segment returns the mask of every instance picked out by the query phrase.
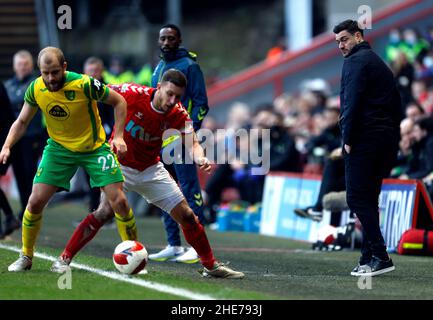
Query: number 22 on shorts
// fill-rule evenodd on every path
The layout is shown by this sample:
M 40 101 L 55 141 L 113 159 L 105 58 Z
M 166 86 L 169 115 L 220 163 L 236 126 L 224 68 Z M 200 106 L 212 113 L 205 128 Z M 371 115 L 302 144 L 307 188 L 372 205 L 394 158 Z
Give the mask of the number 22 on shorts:
M 98 162 L 99 164 L 102 163 L 102 167 L 101 170 L 104 171 L 105 171 L 116 168 L 117 166 L 117 164 L 113 155 L 109 154 L 106 156 L 101 156 L 98 158 Z M 107 166 L 107 162 L 109 165 L 111 162 L 111 166 Z

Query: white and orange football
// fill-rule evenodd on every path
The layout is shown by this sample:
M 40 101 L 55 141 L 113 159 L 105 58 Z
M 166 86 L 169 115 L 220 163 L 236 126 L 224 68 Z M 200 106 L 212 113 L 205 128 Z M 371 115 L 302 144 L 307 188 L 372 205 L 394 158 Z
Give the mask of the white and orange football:
M 144 245 L 140 242 L 131 240 L 127 240 L 117 245 L 114 251 L 113 256 L 113 262 L 117 270 L 122 273 L 130 275 L 138 273 L 145 268 L 148 260 L 148 253 Z

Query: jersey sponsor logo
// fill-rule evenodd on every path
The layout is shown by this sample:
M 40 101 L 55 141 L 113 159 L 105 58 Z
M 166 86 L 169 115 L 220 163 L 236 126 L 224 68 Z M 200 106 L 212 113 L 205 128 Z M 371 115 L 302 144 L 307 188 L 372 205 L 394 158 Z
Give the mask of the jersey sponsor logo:
M 64 91 L 65 96 L 69 101 L 73 101 L 74 100 L 76 95 L 75 96 L 75 91 L 70 90 L 68 91 Z
M 66 105 L 57 103 L 54 103 L 47 106 L 47 114 L 49 114 L 53 119 L 61 121 L 64 121 L 68 119 L 70 115 L 70 111 Z
M 161 137 L 153 136 L 152 136 L 148 133 L 144 131 L 144 128 L 136 124 L 135 124 L 133 120 L 130 120 L 125 128 L 125 131 L 130 133 L 132 138 L 137 139 L 148 142 L 157 141 L 161 139 Z

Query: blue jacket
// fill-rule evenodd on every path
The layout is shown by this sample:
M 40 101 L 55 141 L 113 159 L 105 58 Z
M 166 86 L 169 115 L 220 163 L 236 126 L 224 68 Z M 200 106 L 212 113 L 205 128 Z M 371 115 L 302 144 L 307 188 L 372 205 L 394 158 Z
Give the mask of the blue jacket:
M 162 55 L 159 63 L 152 74 L 152 87 L 156 88 L 157 84 L 166 70 L 173 68 L 182 72 L 187 77 L 187 86 L 184 95 L 181 100 L 182 103 L 187 110 L 193 122 L 194 130 L 197 131 L 201 126 L 202 121 L 209 109 L 204 78 L 199 65 L 196 61 L 196 55 L 187 51 L 185 48 L 181 47 L 174 53 Z

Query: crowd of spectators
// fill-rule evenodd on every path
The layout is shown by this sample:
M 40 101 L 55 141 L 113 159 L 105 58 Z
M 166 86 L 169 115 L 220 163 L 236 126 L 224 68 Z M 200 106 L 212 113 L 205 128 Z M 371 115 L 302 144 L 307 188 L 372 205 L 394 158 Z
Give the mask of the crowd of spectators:
M 340 112 L 339 97 L 331 95 L 330 86 L 324 79 L 308 79 L 301 83 L 297 92 L 284 93 L 265 106 L 251 106 L 238 102 L 233 104 L 224 125 L 217 124 L 210 116 L 204 118 L 203 127 L 212 129 L 223 128 L 235 133 L 240 129 L 270 129 L 270 171 L 322 174 L 331 154 L 341 147 L 341 137 L 338 123 Z M 402 30 L 394 29 L 390 31 L 388 44 L 382 56 L 394 73 L 396 83 L 400 92 L 406 117 L 401 124 L 401 136 L 399 160 L 389 177 L 404 179 L 420 179 L 424 181 L 433 196 L 433 33 L 433 27 L 423 30 L 409 28 Z M 261 201 L 265 177 L 251 174 L 252 165 L 248 159 L 241 161 L 235 156 L 244 146 L 238 141 L 232 145 L 229 138 L 225 137 L 227 151 L 234 156 L 225 164 L 215 166 L 214 172 L 203 184 L 209 221 L 215 221 L 216 213 L 221 202 L 237 199 L 253 204 Z M 111 83 L 134 82 L 149 86 L 152 69 L 150 65 L 145 65 L 135 73 L 128 69 L 121 57 L 113 56 L 103 74 L 105 81 Z M 230 189 L 235 191 L 226 198 L 223 192 Z
M 382 56 L 394 73 L 396 83 L 400 92 L 406 118 L 401 123 L 401 136 L 399 160 L 389 177 L 404 179 L 420 179 L 424 181 L 433 196 L 433 27 L 426 30 L 417 30 L 410 28 L 400 30 L 394 29 L 390 31 L 388 44 Z M 284 156 L 273 153 L 272 157 L 283 159 L 287 164 L 276 168 L 271 166 L 271 170 L 322 174 L 326 164 L 334 150 L 341 148 L 341 137 L 338 123 L 340 106 L 338 96 L 331 96 L 329 84 L 321 78 L 304 81 L 296 93 L 285 93 L 278 97 L 268 106 L 259 109 L 255 116 L 249 116 L 250 106 L 235 103 L 228 115 L 227 127 L 242 113 L 243 123 L 238 127 L 252 127 L 260 113 L 265 112 L 268 119 L 281 119 L 274 122 L 270 120 L 262 124 L 262 128 L 274 130 L 277 122 L 280 133 L 279 143 L 286 139 L 287 145 L 293 143 L 294 148 L 286 147 Z M 242 191 L 244 181 L 239 181 L 239 174 L 232 164 L 219 167 L 206 186 L 206 192 L 210 200 L 208 204 L 210 212 L 215 211 L 215 205 L 220 199 L 220 194 L 225 187 L 238 187 L 240 200 L 248 201 L 260 201 L 260 197 L 255 199 L 249 199 L 243 195 Z M 225 179 L 218 178 L 223 170 L 228 170 L 222 175 Z M 271 144 L 277 143 L 271 138 Z M 337 179 L 340 177 L 330 177 L 330 179 Z M 251 182 L 246 183 L 251 186 Z

